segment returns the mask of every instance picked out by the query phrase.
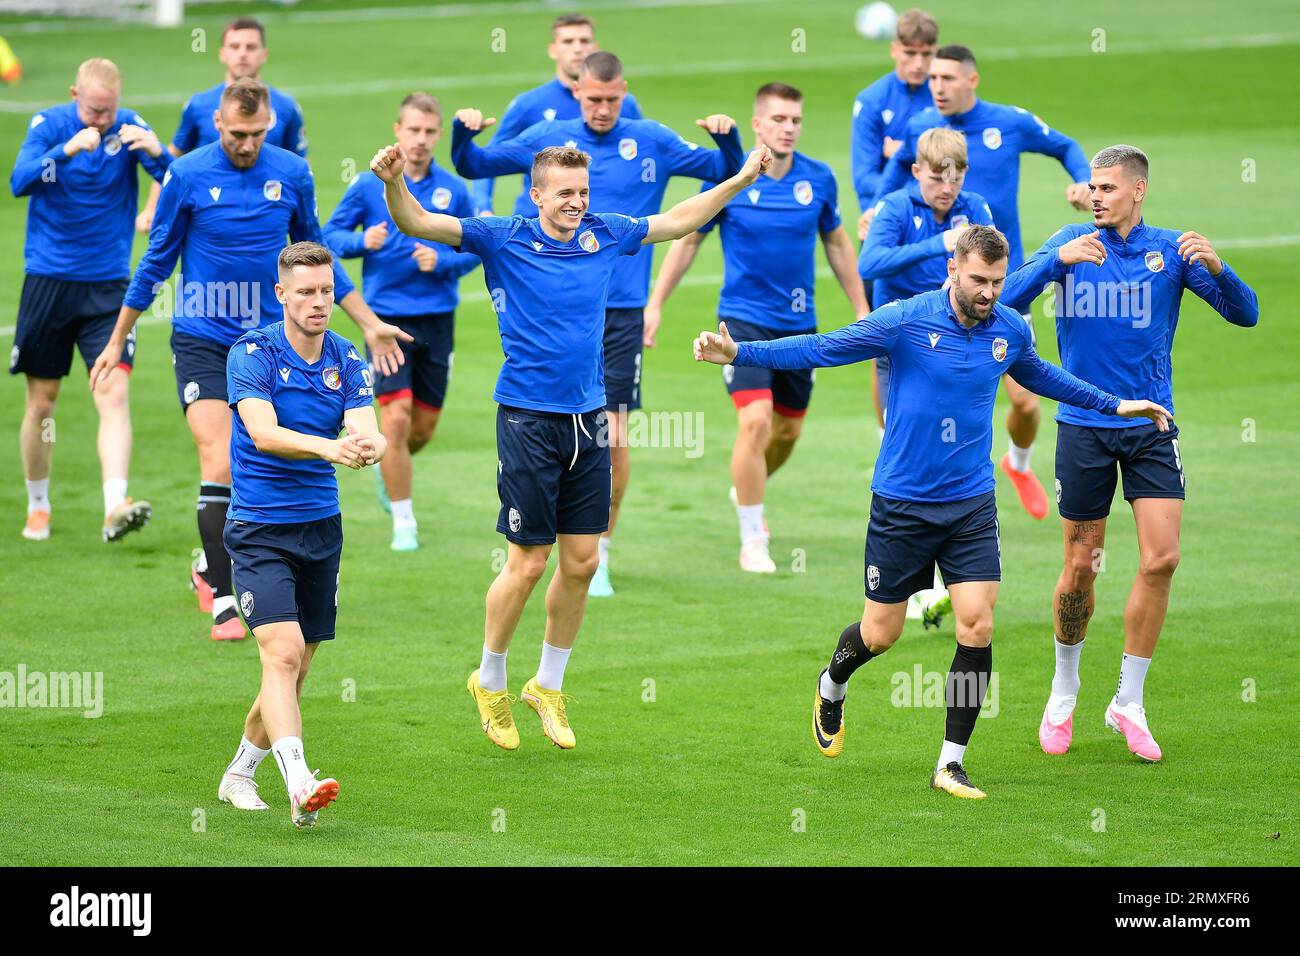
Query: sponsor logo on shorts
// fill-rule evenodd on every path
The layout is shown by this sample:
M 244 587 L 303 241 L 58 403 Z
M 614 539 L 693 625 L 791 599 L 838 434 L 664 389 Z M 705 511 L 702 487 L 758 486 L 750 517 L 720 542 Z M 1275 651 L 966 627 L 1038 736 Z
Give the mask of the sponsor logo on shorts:
M 194 381 L 189 381 L 185 386 L 183 392 L 183 400 L 186 405 L 191 404 L 199 398 L 200 390 L 198 383 Z
M 1055 495 L 1057 504 L 1061 503 L 1062 495 L 1062 487 L 1060 479 L 1055 479 Z
M 626 160 L 631 160 L 636 158 L 638 150 L 637 141 L 632 138 L 624 138 L 619 141 L 618 147 L 619 155 Z
M 508 525 L 512 533 L 518 533 L 522 524 L 522 518 L 520 513 L 517 509 L 512 507 L 509 511 L 508 518 Z
M 282 194 L 282 185 L 281 181 L 275 180 L 269 180 L 264 183 L 263 190 L 263 194 L 266 199 L 270 201 L 279 201 Z
M 579 236 L 579 244 L 581 248 L 590 253 L 596 252 L 600 247 L 599 241 L 591 230 L 587 230 Z
M 106 155 L 111 156 L 115 156 L 121 151 L 122 145 L 120 138 L 115 134 L 111 134 L 103 139 L 102 145 Z
M 341 385 L 340 369 L 337 367 L 328 367 L 322 371 L 322 378 L 326 386 L 333 390 L 339 389 Z
M 992 347 L 992 354 L 996 362 L 1001 362 L 1006 358 L 1008 342 L 1005 338 L 998 337 L 993 340 Z
M 20 347 L 16 345 L 12 347 L 11 353 L 10 368 L 12 369 L 17 367 L 20 355 Z
M 1144 259 L 1146 267 L 1153 273 L 1157 273 L 1162 271 L 1164 266 L 1163 257 L 1161 252 L 1157 250 L 1153 250 L 1146 253 Z
M 991 150 L 996 150 L 1002 145 L 1002 138 L 1000 129 L 996 127 L 985 128 L 982 134 L 982 140 L 985 147 Z
M 431 201 L 433 206 L 438 209 L 447 209 L 450 204 L 452 196 L 451 192 L 448 188 L 442 187 L 438 187 L 433 192 Z
M 814 195 L 813 187 L 810 181 L 805 180 L 801 180 L 794 185 L 793 195 L 796 201 L 802 205 L 808 205 L 813 201 Z
M 240 594 L 240 607 L 244 617 L 247 618 L 253 614 L 255 604 L 254 597 L 251 592 L 246 590 Z
M 869 565 L 867 569 L 867 581 L 869 590 L 873 591 L 877 590 L 880 580 L 880 573 L 879 568 L 873 565 Z

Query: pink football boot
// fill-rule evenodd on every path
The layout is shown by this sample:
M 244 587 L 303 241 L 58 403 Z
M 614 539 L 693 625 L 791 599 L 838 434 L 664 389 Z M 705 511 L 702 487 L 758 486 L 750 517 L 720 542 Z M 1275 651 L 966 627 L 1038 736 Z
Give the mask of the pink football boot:
M 1051 694 L 1046 705 L 1038 733 L 1040 745 L 1044 753 L 1051 755 L 1059 755 L 1068 752 L 1072 737 L 1073 713 L 1077 699 L 1075 695 L 1059 696 Z
M 1162 758 L 1162 751 L 1149 731 L 1143 707 L 1135 702 L 1119 707 L 1114 697 L 1108 706 L 1105 716 L 1105 725 L 1125 737 L 1129 750 L 1139 757 L 1150 762 L 1159 762 Z

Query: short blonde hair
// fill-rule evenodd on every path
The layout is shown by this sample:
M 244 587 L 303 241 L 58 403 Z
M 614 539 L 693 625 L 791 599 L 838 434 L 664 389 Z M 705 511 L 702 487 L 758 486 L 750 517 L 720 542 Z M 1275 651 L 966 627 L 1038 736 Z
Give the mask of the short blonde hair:
M 957 172 L 964 172 L 968 167 L 968 157 L 965 136 L 961 132 L 943 127 L 935 127 L 926 131 L 919 137 L 916 153 L 916 160 L 919 165 L 928 166 L 935 170 L 940 171 L 950 168 Z
M 574 147 L 549 146 L 535 154 L 531 177 L 534 185 L 541 185 L 545 183 L 548 170 L 553 167 L 564 168 L 589 168 L 591 160 L 590 155 Z
M 925 46 L 938 44 L 939 28 L 932 15 L 922 10 L 913 8 L 900 14 L 897 21 L 896 38 L 902 45 Z
M 79 90 L 91 82 L 97 82 L 109 88 L 120 89 L 121 83 L 121 78 L 119 69 L 113 61 L 105 58 L 92 58 L 83 62 L 78 68 L 75 80 L 75 85 Z

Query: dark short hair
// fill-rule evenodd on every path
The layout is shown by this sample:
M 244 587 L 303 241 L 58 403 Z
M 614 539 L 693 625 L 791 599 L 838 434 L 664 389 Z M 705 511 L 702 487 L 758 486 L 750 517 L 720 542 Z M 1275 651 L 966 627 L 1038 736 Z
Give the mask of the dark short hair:
M 594 51 L 586 56 L 580 68 L 579 76 L 589 74 L 596 80 L 600 82 L 609 82 L 623 77 L 623 67 L 620 59 L 612 53 L 604 51 Z
M 964 231 L 957 239 L 954 251 L 954 257 L 959 263 L 969 254 L 976 254 L 986 263 L 992 263 L 1009 258 L 1009 245 L 1002 233 L 992 226 L 972 225 Z
M 416 91 L 407 95 L 400 103 L 398 117 L 399 123 L 405 110 L 411 108 L 424 113 L 430 113 L 442 117 L 440 102 L 433 95 L 420 91 Z
M 334 258 L 329 249 L 319 243 L 308 241 L 300 241 L 286 246 L 279 254 L 277 264 L 279 274 L 283 275 L 289 272 L 296 266 L 311 266 L 332 265 Z
M 760 87 L 755 94 L 755 100 L 756 104 L 769 97 L 782 99 L 797 102 L 802 102 L 803 98 L 802 92 L 796 88 L 787 84 L 779 82 L 769 82 Z
M 594 21 L 587 16 L 579 13 L 571 13 L 561 15 L 554 20 L 551 27 L 553 37 L 557 30 L 562 27 L 581 26 L 585 25 L 590 27 L 594 30 Z
M 552 167 L 569 168 L 589 168 L 591 160 L 590 155 L 574 147 L 553 146 L 542 149 L 535 155 L 531 173 L 532 182 L 536 185 L 546 180 L 546 171 Z
M 229 32 L 243 30 L 254 30 L 258 31 L 263 46 L 265 46 L 265 30 L 262 24 L 256 18 L 248 16 L 241 16 L 231 20 L 224 26 L 221 37 L 223 43 Z
M 899 15 L 897 23 L 896 38 L 902 44 L 912 46 L 926 46 L 936 44 L 939 36 L 939 28 L 932 15 L 925 11 L 915 8 L 906 11 Z
M 1122 166 L 1127 174 L 1134 179 L 1147 179 L 1149 172 L 1149 162 L 1145 153 L 1137 147 L 1125 144 L 1118 144 L 1103 149 L 1093 157 L 1090 166 L 1095 169 L 1116 166 Z
M 958 44 L 950 44 L 939 48 L 934 55 L 934 59 L 947 59 L 969 64 L 973 68 L 977 68 L 976 57 L 969 47 Z
M 262 106 L 270 110 L 269 88 L 264 84 L 251 78 L 241 78 L 227 84 L 221 95 L 219 108 L 223 110 L 226 105 L 233 103 L 240 114 L 250 116 L 255 115 Z

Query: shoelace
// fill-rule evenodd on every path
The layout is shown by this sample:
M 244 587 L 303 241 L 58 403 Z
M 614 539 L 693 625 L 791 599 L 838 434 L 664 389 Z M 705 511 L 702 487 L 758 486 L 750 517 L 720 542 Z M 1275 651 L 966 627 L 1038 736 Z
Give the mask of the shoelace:
M 502 727 L 509 727 L 513 725 L 512 715 L 509 704 L 517 700 L 514 696 L 504 692 L 494 701 L 490 702 L 489 707 L 493 717 Z
M 566 701 L 576 702 L 575 698 L 569 695 L 563 693 L 547 694 L 548 699 L 552 704 L 558 724 L 563 727 L 568 728 L 569 724 L 567 718 Z
M 838 732 L 842 716 L 843 701 L 830 701 L 821 697 L 820 702 L 820 716 L 823 727 L 832 733 Z
M 960 784 L 969 785 L 969 780 L 965 771 L 961 764 L 954 762 L 947 764 L 946 769 L 954 780 Z
M 246 790 L 251 787 L 255 796 L 260 796 L 258 792 L 258 786 L 256 782 L 253 778 L 240 775 L 236 775 L 242 779 L 233 783 L 228 789 L 237 789 Z

